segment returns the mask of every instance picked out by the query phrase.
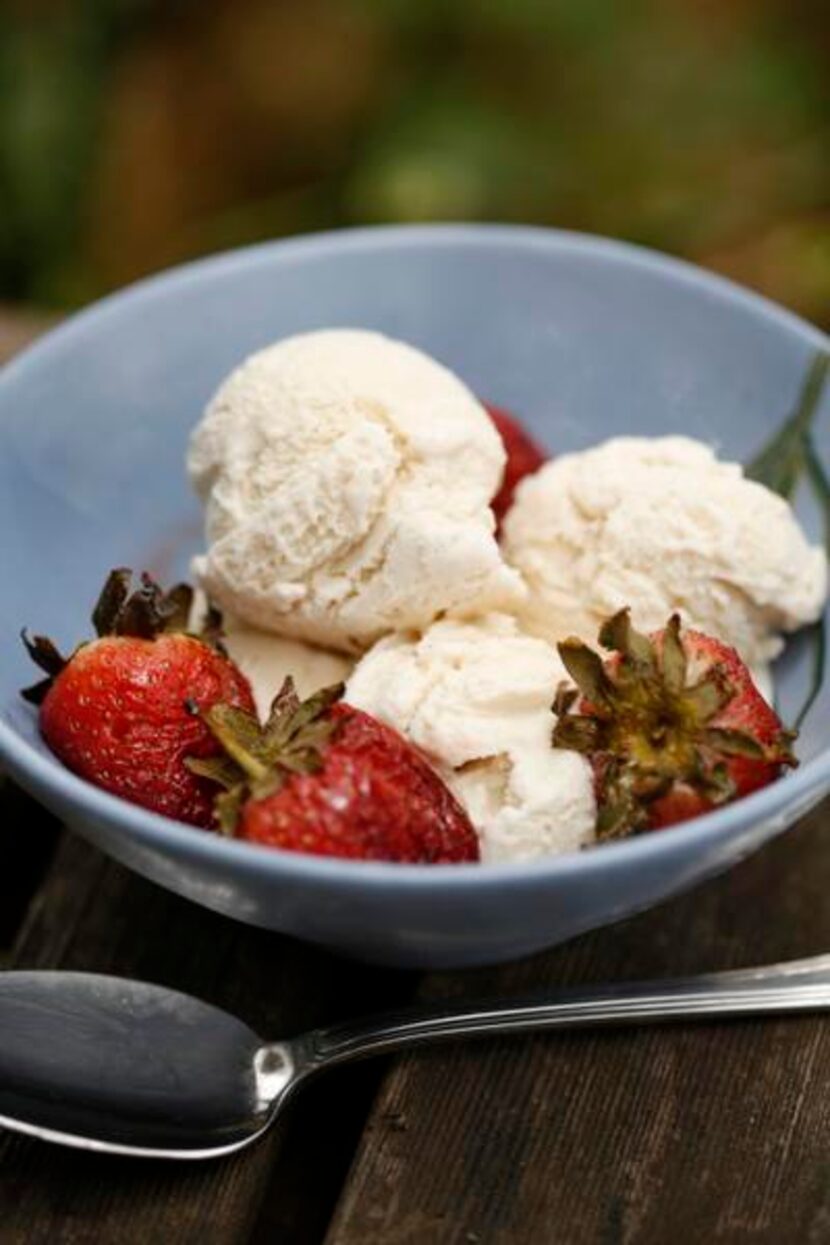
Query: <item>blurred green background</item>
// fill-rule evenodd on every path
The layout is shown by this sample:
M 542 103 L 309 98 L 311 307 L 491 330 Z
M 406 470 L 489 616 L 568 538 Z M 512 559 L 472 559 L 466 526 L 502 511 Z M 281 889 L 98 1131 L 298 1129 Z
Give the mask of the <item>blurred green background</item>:
M 77 305 L 140 275 L 205 252 L 298 232 L 368 222 L 468 219 L 536 222 L 610 234 L 681 254 L 753 285 L 818 321 L 830 323 L 830 4 L 822 0 L 56 0 L 6 0 L 0 16 L 0 299 L 59 308 Z

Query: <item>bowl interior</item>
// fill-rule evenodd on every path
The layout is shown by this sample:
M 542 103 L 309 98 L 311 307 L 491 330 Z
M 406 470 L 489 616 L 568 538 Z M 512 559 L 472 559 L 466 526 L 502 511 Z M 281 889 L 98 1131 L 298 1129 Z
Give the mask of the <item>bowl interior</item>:
M 5 370 L 0 382 L 0 547 L 5 575 L 0 607 L 0 717 L 23 737 L 37 742 L 34 715 L 17 693 L 34 675 L 16 635 L 24 624 L 70 645 L 88 633 L 88 607 L 110 566 L 133 565 L 167 577 L 186 573 L 189 558 L 200 546 L 199 510 L 189 492 L 182 465 L 188 434 L 217 383 L 243 356 L 281 336 L 326 325 L 376 328 L 425 348 L 457 371 L 478 394 L 519 413 L 553 453 L 579 448 L 616 434 L 685 433 L 715 443 L 725 456 L 745 461 L 792 407 L 810 355 L 825 340 L 815 330 L 769 304 L 686 267 L 625 246 L 543 231 L 461 227 L 360 231 L 271 245 L 197 264 L 135 287 L 74 319 Z M 790 645 L 777 670 L 778 697 L 785 719 L 797 712 L 810 681 L 815 647 L 801 638 Z M 802 731 L 799 753 L 807 761 L 826 749 L 830 725 L 830 692 L 826 680 Z M 802 496 L 798 509 L 813 536 L 821 529 L 814 507 Z M 827 400 L 818 420 L 820 450 L 830 456 Z

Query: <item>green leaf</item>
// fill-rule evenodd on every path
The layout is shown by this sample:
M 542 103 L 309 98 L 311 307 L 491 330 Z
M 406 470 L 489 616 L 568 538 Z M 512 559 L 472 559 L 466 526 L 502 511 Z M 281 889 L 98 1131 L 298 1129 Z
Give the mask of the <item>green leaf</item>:
M 552 737 L 553 747 L 590 755 L 596 752 L 602 745 L 602 725 L 598 719 L 587 716 L 573 715 L 566 715 L 559 718 L 554 727 Z
M 194 773 L 211 780 L 224 788 L 215 800 L 215 814 L 222 833 L 233 833 L 244 802 L 263 800 L 279 791 L 290 774 L 313 774 L 322 768 L 326 749 L 341 725 L 328 711 L 343 696 L 343 683 L 322 689 L 305 701 L 299 701 L 293 681 L 289 675 L 273 702 L 268 720 L 263 728 L 254 714 L 229 704 L 217 703 L 202 712 L 193 701 L 186 702 L 189 712 L 201 717 L 224 751 L 224 756 L 208 759 L 186 758 L 185 765 Z
M 715 665 L 698 682 L 684 690 L 684 698 L 700 721 L 708 721 L 730 702 L 734 695 L 734 689 L 725 678 L 720 667 Z
M 267 775 L 270 768 L 265 752 L 265 743 L 259 723 L 254 715 L 230 705 L 220 703 L 210 707 L 202 716 L 209 729 L 228 755 L 250 779 L 261 779 Z
M 810 689 L 805 700 L 794 721 L 794 728 L 798 732 L 817 698 L 823 685 L 826 666 L 827 644 L 826 623 L 823 617 L 810 627 L 808 633 L 811 643 L 813 660 L 810 683 Z
M 762 759 L 764 755 L 764 748 L 754 737 L 744 732 L 732 729 L 711 727 L 706 732 L 705 737 L 707 744 L 720 754 L 733 757 L 741 757 L 749 759 Z
M 821 510 L 826 551 L 830 557 L 830 479 L 818 454 L 812 434 L 805 436 L 804 452 L 807 476 Z
M 223 791 L 217 798 L 215 804 L 215 815 L 219 832 L 226 836 L 233 837 L 240 817 L 241 809 L 247 795 L 247 787 L 243 782 L 227 791 Z
M 613 686 L 605 671 L 602 659 L 583 642 L 574 637 L 559 643 L 557 647 L 564 666 L 583 695 L 595 706 L 603 706 L 607 707 L 613 695 Z
M 605 842 L 626 838 L 638 831 L 635 818 L 636 810 L 632 802 L 625 800 L 621 800 L 615 803 L 607 803 L 601 804 L 598 810 L 596 828 L 596 837 L 598 842 Z
M 664 679 L 668 688 L 673 692 L 678 693 L 685 687 L 687 676 L 687 658 L 680 632 L 680 620 L 678 614 L 673 614 L 669 620 L 664 633 L 662 655 L 662 667 Z
M 799 730 L 821 691 L 825 675 L 827 651 L 827 632 L 825 616 L 822 616 L 809 630 L 813 659 L 809 692 L 794 722 L 795 729 Z M 809 480 L 820 506 L 823 522 L 825 546 L 830 557 L 830 480 L 819 456 L 811 433 L 805 439 L 805 464 Z
M 647 636 L 636 631 L 631 623 L 629 608 L 624 608 L 603 623 L 598 636 L 599 642 L 606 649 L 619 652 L 627 660 L 643 670 L 652 673 L 656 672 L 656 655 L 653 644 Z
M 342 698 L 345 688 L 345 684 L 341 682 L 321 689 L 301 703 L 291 716 L 290 721 L 289 739 L 295 739 L 299 735 L 305 732 L 308 727 L 326 714 L 333 705 Z
M 736 786 L 729 774 L 729 769 L 722 761 L 707 771 L 703 769 L 697 779 L 699 791 L 713 804 L 718 805 L 727 803 L 736 797 L 737 791 Z
M 185 767 L 192 773 L 216 783 L 226 790 L 230 790 L 239 784 L 241 773 L 239 765 L 228 757 L 197 758 L 188 756 L 184 758 Z
M 797 405 L 793 413 L 745 468 L 744 474 L 789 500 L 794 493 L 806 466 L 806 444 L 830 368 L 830 354 L 821 351 L 814 356 L 804 380 Z
M 789 499 L 794 495 L 802 476 L 806 475 L 821 511 L 826 549 L 830 555 L 830 480 L 818 455 L 813 437 L 812 426 L 830 371 L 830 354 L 820 351 L 814 356 L 804 381 L 796 410 L 745 469 L 745 475 Z M 800 727 L 815 702 L 823 683 L 826 664 L 827 639 L 825 618 L 821 617 L 809 630 L 813 654 L 810 690 L 795 720 L 796 731 Z

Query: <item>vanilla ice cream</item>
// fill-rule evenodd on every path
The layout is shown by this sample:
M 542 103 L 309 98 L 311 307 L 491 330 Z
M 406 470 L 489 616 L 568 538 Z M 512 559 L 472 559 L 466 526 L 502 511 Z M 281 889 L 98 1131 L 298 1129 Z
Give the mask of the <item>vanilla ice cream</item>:
M 623 606 L 630 606 L 635 626 L 648 631 L 662 628 L 671 612 L 678 611 L 686 623 L 734 645 L 763 682 L 766 665 L 782 648 L 781 634 L 819 618 L 827 594 L 827 569 L 824 551 L 808 543 L 787 501 L 744 477 L 740 465 L 719 461 L 710 447 L 683 436 L 658 438 L 618 437 L 586 451 L 562 456 L 523 482 L 505 524 L 504 545 L 508 560 L 523 573 L 530 593 L 519 614 L 525 629 L 552 642 L 571 634 L 594 641 L 602 620 Z
M 502 443 L 481 404 L 449 370 L 417 349 L 372 332 L 346 329 L 315 332 L 286 339 L 250 357 L 221 386 L 192 437 L 188 465 L 193 484 L 206 505 L 207 554 L 193 564 L 196 576 L 216 604 L 254 626 L 346 652 L 360 652 L 389 631 L 427 625 L 441 613 L 473 614 L 518 606 L 524 591 L 520 575 L 505 564 L 493 535 L 494 521 L 488 504 L 500 485 L 505 459 Z
M 286 677 L 291 675 L 300 698 L 305 699 L 321 688 L 345 681 L 354 666 L 354 660 L 342 654 L 254 628 L 225 612 L 221 617 L 221 635 L 224 649 L 247 678 L 252 690 L 258 714 L 264 721 Z M 210 604 L 204 592 L 197 588 L 194 593 L 188 623 L 188 630 L 199 635 L 208 624 Z
M 394 635 L 379 642 L 359 663 L 347 683 L 346 700 L 392 725 L 429 756 L 468 812 L 480 836 L 482 859 L 489 862 L 527 859 L 579 849 L 594 839 L 595 807 L 591 766 L 577 753 L 552 749 L 551 737 L 554 721 L 551 706 L 558 684 L 567 677 L 556 651 L 543 641 L 522 634 L 515 620 L 498 614 L 467 622 L 448 620 L 436 622 L 422 635 Z
M 287 676 L 291 676 L 301 700 L 308 697 L 321 688 L 345 681 L 355 662 L 343 654 L 319 648 L 298 640 L 278 636 L 249 626 L 227 615 L 223 619 L 223 643 L 229 655 L 249 680 L 260 717 L 265 720 L 273 701 Z

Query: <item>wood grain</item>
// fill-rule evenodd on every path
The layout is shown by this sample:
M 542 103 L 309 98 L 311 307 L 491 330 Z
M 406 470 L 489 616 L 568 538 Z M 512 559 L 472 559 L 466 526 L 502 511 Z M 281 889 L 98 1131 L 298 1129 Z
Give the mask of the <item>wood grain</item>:
M 0 872 L 0 968 L 6 967 L 11 950 L 32 898 L 43 880 L 51 863 L 60 830 L 59 824 L 43 810 L 38 808 L 9 780 L 0 773 L 0 858 L 4 862 Z
M 368 1065 L 357 1078 L 337 1076 L 304 1095 L 266 1139 L 235 1158 L 191 1166 L 95 1156 L 63 1150 L 9 1134 L 0 1141 L 0 1235 L 4 1245 L 104 1242 L 238 1242 L 250 1240 L 259 1223 L 281 1225 L 290 1241 L 320 1241 L 381 1070 Z M 115 973 L 163 983 L 198 995 L 236 1013 L 265 1035 L 289 1034 L 335 1018 L 398 1000 L 413 981 L 408 976 L 345 964 L 335 957 L 274 934 L 251 929 L 199 908 L 131 874 L 72 836 L 62 842 L 51 874 L 35 900 L 12 959 L 20 967 L 61 967 Z
M 398 1059 L 383 1083 L 326 1245 L 525 1245 L 664 1245 L 668 1242 L 745 1242 L 793 1245 L 830 1241 L 830 1030 L 826 1019 L 806 1018 L 485 1042 L 425 1051 Z M 563 982 L 702 971 L 805 955 L 830 950 L 830 843 L 826 808 L 721 880 L 638 918 L 578 940 L 565 948 L 504 969 L 427 978 L 421 992 L 428 996 L 496 995 Z

